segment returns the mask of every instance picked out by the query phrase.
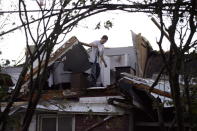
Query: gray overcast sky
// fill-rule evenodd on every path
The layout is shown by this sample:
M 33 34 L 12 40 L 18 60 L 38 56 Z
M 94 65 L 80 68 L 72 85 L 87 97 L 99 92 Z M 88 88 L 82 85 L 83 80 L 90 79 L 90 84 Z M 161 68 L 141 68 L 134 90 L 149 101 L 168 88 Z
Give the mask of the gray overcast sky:
M 100 38 L 103 34 L 109 35 L 109 39 L 107 43 L 106 42 L 106 47 L 119 47 L 132 46 L 131 30 L 135 32 L 136 33 L 140 33 L 146 38 L 147 38 L 155 50 L 159 49 L 158 48 L 156 44 L 156 38 L 158 41 L 160 34 L 160 33 L 156 26 L 154 25 L 150 19 L 146 14 L 138 13 L 129 13 L 117 11 L 112 11 L 114 12 L 107 12 L 103 13 L 93 16 L 81 21 L 77 27 L 73 29 L 73 31 L 66 37 L 64 42 L 70 38 L 70 37 L 76 35 L 79 40 L 84 42 L 89 43 Z M 0 46 L 0 48 L 3 53 L 0 57 L 1 58 L 5 58 L 19 60 L 24 54 L 25 42 L 25 38 L 21 31 L 19 30 L 11 34 L 12 35 L 5 36 L 3 41 L 1 41 Z M 113 22 L 113 26 L 110 30 L 102 28 L 98 30 L 94 29 L 97 23 L 100 22 L 102 23 L 107 20 L 111 20 Z M 165 38 L 164 43 L 166 44 L 164 47 L 166 51 L 168 48 L 168 42 Z M 61 45 L 60 43 L 57 47 Z

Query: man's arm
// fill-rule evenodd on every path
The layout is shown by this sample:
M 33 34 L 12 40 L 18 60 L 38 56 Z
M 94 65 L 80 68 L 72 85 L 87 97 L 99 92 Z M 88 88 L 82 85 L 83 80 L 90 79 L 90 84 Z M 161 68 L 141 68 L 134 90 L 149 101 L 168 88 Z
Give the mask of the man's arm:
M 105 60 L 102 54 L 100 57 L 102 62 L 104 63 L 105 67 L 107 67 L 106 61 Z
M 88 43 L 79 42 L 83 45 L 89 47 L 99 47 L 95 44 L 93 43 L 87 44 Z

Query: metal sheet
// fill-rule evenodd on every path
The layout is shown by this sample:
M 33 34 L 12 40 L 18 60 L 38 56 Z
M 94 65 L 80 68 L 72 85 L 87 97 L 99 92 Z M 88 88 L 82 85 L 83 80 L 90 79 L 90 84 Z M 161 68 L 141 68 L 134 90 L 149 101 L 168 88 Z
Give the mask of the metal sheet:
M 95 114 L 112 115 L 122 115 L 126 112 L 123 109 L 116 107 L 115 106 L 104 103 L 88 103 L 70 102 L 59 102 L 55 101 L 52 102 L 50 101 L 38 104 L 36 110 L 39 111 L 57 112 L 62 113 L 79 114 L 91 114 L 89 113 Z M 20 111 L 22 109 L 26 109 L 27 107 L 27 105 L 22 105 L 24 106 L 17 107 L 17 109 L 13 109 L 12 114 L 18 112 L 16 111 Z

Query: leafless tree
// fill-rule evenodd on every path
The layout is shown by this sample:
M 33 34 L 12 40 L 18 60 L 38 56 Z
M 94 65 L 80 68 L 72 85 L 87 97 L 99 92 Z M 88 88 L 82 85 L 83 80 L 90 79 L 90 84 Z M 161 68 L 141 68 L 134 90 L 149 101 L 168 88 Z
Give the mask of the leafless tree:
M 193 38 L 196 32 L 196 4 L 195 0 L 176 0 L 172 1 L 158 0 L 145 0 L 139 3 L 137 2 L 127 1 L 129 4 L 112 3 L 115 1 L 107 0 L 89 0 L 91 1 L 77 0 L 53 1 L 49 8 L 46 8 L 40 5 L 38 1 L 39 10 L 28 10 L 26 6 L 26 1 L 22 0 L 19 0 L 19 16 L 22 24 L 0 34 L 0 36 L 9 33 L 22 27 L 24 30 L 26 38 L 26 45 L 29 52 L 29 56 L 25 62 L 22 72 L 6 108 L 0 118 L 1 129 L 4 130 L 6 126 L 6 120 L 15 98 L 19 95 L 22 86 L 26 81 L 24 79 L 28 72 L 30 78 L 29 83 L 29 96 L 28 105 L 23 122 L 21 131 L 27 131 L 39 100 L 41 96 L 41 92 L 44 86 L 44 82 L 47 78 L 47 68 L 52 51 L 56 43 L 62 41 L 60 35 L 64 33 L 64 36 L 74 28 L 79 21 L 86 18 L 99 13 L 111 10 L 120 10 L 130 12 L 142 12 L 154 15 L 160 20 L 161 32 L 161 36 L 158 42 L 157 41 L 167 71 L 169 76 L 169 80 L 176 111 L 176 120 L 178 124 L 178 130 L 183 131 L 183 123 L 184 121 L 180 90 L 179 81 L 179 76 L 181 73 L 181 66 L 184 61 L 184 54 L 192 48 L 196 46 L 196 42 Z M 163 43 L 162 42 L 166 31 L 170 42 L 170 53 L 168 57 L 165 54 L 163 48 Z M 34 74 L 33 65 L 35 61 L 38 61 L 38 70 L 35 76 Z M 30 12 L 40 12 L 39 18 L 31 18 Z M 29 41 L 32 41 L 35 46 L 34 52 L 30 52 L 30 45 Z M 170 18 L 170 26 L 167 27 L 163 19 L 166 18 Z M 177 33 L 179 37 L 177 41 Z M 31 28 L 34 27 L 34 30 Z
M 180 83 L 179 78 L 182 74 L 183 75 L 187 73 L 183 71 L 186 58 L 186 54 L 190 54 L 191 50 L 196 46 L 196 41 L 194 37 L 196 34 L 197 23 L 196 20 L 196 1 L 194 0 L 189 1 L 191 0 L 186 1 L 182 0 L 177 0 L 172 2 L 177 4 L 175 5 L 173 9 L 166 12 L 163 9 L 163 5 L 169 3 L 166 1 L 162 1 L 158 2 L 158 17 L 160 21 L 161 31 L 161 35 L 160 39 L 157 43 L 159 47 L 169 78 L 169 81 L 170 85 L 176 112 L 176 119 L 178 126 L 178 130 L 180 131 L 185 130 L 184 123 L 184 117 L 185 107 L 184 107 L 182 102 L 183 98 L 183 94 L 181 94 Z M 170 48 L 169 55 L 166 55 L 163 49 L 163 47 L 164 43 L 162 43 L 164 35 L 166 35 L 167 33 L 167 37 L 169 40 L 170 44 Z M 188 86 L 185 78 L 186 85 L 186 89 L 185 91 L 187 98 L 187 104 L 190 105 L 189 94 Z M 164 18 L 169 18 L 170 25 L 167 26 L 167 23 L 164 22 Z

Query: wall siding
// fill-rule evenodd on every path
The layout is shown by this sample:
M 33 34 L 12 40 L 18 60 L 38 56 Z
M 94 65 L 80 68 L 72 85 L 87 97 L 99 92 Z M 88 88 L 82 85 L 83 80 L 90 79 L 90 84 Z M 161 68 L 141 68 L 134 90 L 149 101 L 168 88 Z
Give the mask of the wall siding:
M 119 116 L 111 119 L 100 125 L 96 127 L 92 130 L 90 131 L 128 131 L 129 129 L 129 120 L 128 116 L 124 115 L 125 116 Z M 108 116 L 94 115 L 76 115 L 75 118 L 75 131 L 84 131 L 91 126 L 96 123 L 103 120 L 103 119 Z

